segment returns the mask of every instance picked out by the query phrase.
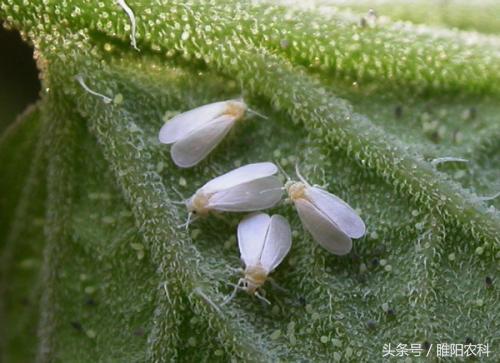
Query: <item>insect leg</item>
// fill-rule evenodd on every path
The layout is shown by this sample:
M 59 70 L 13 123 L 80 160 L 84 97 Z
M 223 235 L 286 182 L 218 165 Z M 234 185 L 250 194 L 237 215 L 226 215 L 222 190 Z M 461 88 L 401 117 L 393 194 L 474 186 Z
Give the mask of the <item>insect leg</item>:
M 271 302 L 268 300 L 257 291 L 255 291 L 254 295 L 260 300 L 268 304 L 269 305 L 271 305 Z
M 244 278 L 240 278 L 238 282 L 235 286 L 233 292 L 227 297 L 226 298 L 221 305 L 221 306 L 225 305 L 231 301 L 236 295 L 238 291 L 238 290 L 242 289 L 241 286 L 244 281 Z
M 286 289 L 279 285 L 272 277 L 268 277 L 267 279 L 270 283 L 272 287 L 284 293 L 289 294 L 290 292 Z

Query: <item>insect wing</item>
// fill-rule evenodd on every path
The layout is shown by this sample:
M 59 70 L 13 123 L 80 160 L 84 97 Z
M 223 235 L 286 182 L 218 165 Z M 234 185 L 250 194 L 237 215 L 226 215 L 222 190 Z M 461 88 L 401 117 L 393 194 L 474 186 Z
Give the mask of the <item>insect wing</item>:
M 226 115 L 222 115 L 206 125 L 200 128 L 195 130 L 184 138 L 176 142 L 171 149 L 171 155 L 174 162 L 177 166 L 184 168 L 192 167 L 202 160 L 218 145 L 234 124 L 235 120 L 234 117 Z
M 316 241 L 323 247 L 330 252 L 339 255 L 347 254 L 352 248 L 352 240 L 334 223 L 332 221 L 310 202 L 304 198 L 300 198 L 295 201 L 295 205 L 301 220 L 304 226 L 311 234 Z
M 262 162 L 260 163 L 256 163 L 245 165 L 213 179 L 204 185 L 201 189 L 207 193 L 212 193 L 223 190 L 232 188 L 232 187 L 270 176 L 276 173 L 279 169 L 272 162 Z
M 180 114 L 174 117 L 163 125 L 159 133 L 159 142 L 166 144 L 171 144 L 185 137 L 198 128 L 222 115 L 226 109 L 227 101 L 222 101 L 204 105 Z
M 238 242 L 241 258 L 246 266 L 254 266 L 259 263 L 267 233 L 271 219 L 267 214 L 261 213 L 253 214 L 245 218 L 239 223 L 237 232 L 238 238 Z
M 309 200 L 347 235 L 352 238 L 361 238 L 365 233 L 365 225 L 363 221 L 353 209 L 348 204 L 338 197 L 319 188 L 315 187 L 309 187 L 306 192 Z
M 292 242 L 291 239 L 291 229 L 287 220 L 283 217 L 279 215 L 273 215 L 271 218 L 261 255 L 260 260 L 261 265 L 269 272 L 273 271 L 283 260 L 290 250 Z
M 276 176 L 272 176 L 254 180 L 234 186 L 231 188 L 214 193 L 210 198 L 208 205 L 209 208 L 214 210 L 235 212 L 254 211 L 265 209 L 273 206 L 278 203 L 281 198 L 283 192 L 282 187 L 282 183 Z

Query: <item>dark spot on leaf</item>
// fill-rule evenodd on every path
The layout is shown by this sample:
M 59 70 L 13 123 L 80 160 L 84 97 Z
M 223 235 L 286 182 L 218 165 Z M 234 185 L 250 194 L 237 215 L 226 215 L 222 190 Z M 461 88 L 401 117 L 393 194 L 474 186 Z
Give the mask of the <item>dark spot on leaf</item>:
M 70 324 L 76 331 L 81 332 L 83 331 L 83 328 L 81 323 L 77 321 L 71 321 Z
M 428 135 L 430 140 L 435 143 L 438 143 L 440 140 L 439 133 L 436 131 L 433 132 Z
M 138 327 L 140 328 L 135 329 L 133 333 L 133 335 L 140 337 L 144 336 L 145 335 L 145 331 L 143 327 Z
M 93 307 L 97 306 L 97 302 L 91 297 L 87 297 L 89 298 L 86 298 L 84 303 L 86 306 Z
M 492 277 L 488 276 L 486 276 L 485 281 L 486 287 L 488 288 L 492 288 L 493 286 L 493 281 Z
M 350 255 L 351 261 L 356 262 L 358 262 L 360 260 L 360 256 L 355 252 L 351 252 Z
M 367 322 L 367 325 L 368 329 L 373 330 L 377 327 L 377 322 L 375 320 L 371 319 L 370 318 Z
M 403 109 L 401 105 L 397 105 L 399 106 L 396 106 L 394 110 L 394 114 L 396 118 L 401 118 L 403 113 Z
M 375 256 L 379 256 L 383 255 L 386 251 L 386 247 L 385 244 L 380 244 L 376 246 L 373 252 L 373 253 Z
M 307 301 L 305 297 L 304 296 L 300 296 L 298 299 L 298 301 L 301 306 L 305 306 L 307 303 Z

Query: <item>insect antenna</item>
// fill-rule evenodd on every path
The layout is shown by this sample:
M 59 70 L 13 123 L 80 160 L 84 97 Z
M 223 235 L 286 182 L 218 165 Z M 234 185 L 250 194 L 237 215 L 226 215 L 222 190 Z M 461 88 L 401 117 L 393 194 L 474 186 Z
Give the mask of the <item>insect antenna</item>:
M 193 292 L 199 296 L 209 305 L 220 314 L 222 314 L 222 312 L 216 304 L 204 293 L 200 287 L 196 287 Z
M 242 289 L 241 285 L 244 280 L 243 278 L 240 278 L 237 284 L 234 284 L 230 283 L 231 286 L 234 286 L 234 289 L 232 293 L 227 297 L 226 297 L 221 305 L 222 306 L 227 304 L 232 300 L 233 300 L 239 290 L 243 290 L 243 287 Z
M 187 204 L 183 201 L 171 201 L 169 202 L 175 205 L 183 205 Z
M 268 120 L 270 119 L 266 116 L 250 108 L 247 108 L 247 111 L 250 113 L 260 117 L 266 120 Z
M 185 198 L 181 192 L 177 190 L 174 186 L 171 186 L 172 189 L 183 201 L 187 199 L 188 198 Z
M 187 232 L 188 230 L 189 225 L 198 219 L 198 216 L 194 216 L 193 218 L 193 213 L 191 212 L 189 212 L 187 221 L 186 222 L 182 224 L 177 226 L 179 228 L 184 228 L 184 226 Z
M 267 279 L 270 283 L 273 288 L 283 293 L 290 294 L 290 291 L 286 289 L 277 283 L 272 277 L 268 277 Z
M 295 171 L 297 176 L 304 184 L 309 185 L 309 184 L 301 174 L 299 170 L 298 162 L 295 166 Z
M 94 91 L 87 86 L 82 76 L 83 75 L 76 75 L 74 78 L 81 86 L 84 90 L 93 95 L 99 97 L 103 100 L 103 102 L 107 104 L 112 102 L 112 99 L 102 94 L 95 91 Z
M 275 163 L 282 174 L 286 177 L 287 181 L 290 181 L 291 179 L 289 175 L 288 175 L 284 169 L 280 164 L 279 162 L 275 161 Z
M 268 120 L 270 119 L 266 116 L 260 113 L 259 112 L 248 107 L 247 106 L 247 111 L 250 113 L 260 117 L 266 120 Z M 241 95 L 238 100 L 246 104 L 245 99 L 245 94 L 243 84 L 243 82 L 240 78 L 240 85 Z

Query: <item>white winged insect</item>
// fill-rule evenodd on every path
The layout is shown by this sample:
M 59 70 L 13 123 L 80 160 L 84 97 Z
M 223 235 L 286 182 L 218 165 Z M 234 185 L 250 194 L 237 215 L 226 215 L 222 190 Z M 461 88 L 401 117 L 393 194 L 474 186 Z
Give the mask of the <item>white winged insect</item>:
M 241 258 L 245 266 L 244 277 L 239 280 L 232 294 L 225 300 L 224 305 L 235 297 L 238 290 L 242 290 L 257 297 L 265 302 L 271 303 L 261 295 L 258 291 L 267 279 L 269 274 L 280 264 L 288 253 L 291 247 L 291 230 L 288 221 L 283 217 L 279 215 L 270 216 L 264 213 L 250 214 L 238 224 L 238 241 Z
M 344 255 L 350 252 L 352 248 L 352 242 L 351 238 L 361 238 L 365 233 L 365 225 L 363 221 L 353 209 L 348 204 L 338 197 L 317 186 L 311 186 L 301 175 L 296 166 L 296 172 L 300 182 L 292 181 L 287 182 L 285 186 L 289 196 L 296 208 L 303 225 L 320 245 L 333 254 Z
M 189 213 L 187 225 L 191 222 L 191 215 L 206 215 L 211 211 L 234 212 L 248 212 L 262 210 L 272 207 L 280 201 L 283 191 L 283 185 L 280 179 L 275 175 L 278 170 L 277 166 L 270 162 L 263 162 L 245 165 L 213 179 L 196 191 L 194 195 L 185 202 Z
M 231 129 L 236 122 L 243 117 L 247 109 L 247 105 L 241 100 L 226 100 L 228 101 L 217 102 L 198 107 L 189 111 L 179 114 L 168 121 L 164 124 L 159 133 L 159 142 L 166 144 L 173 144 L 170 151 L 172 159 L 177 166 L 184 168 L 188 168 L 194 166 L 206 157 L 222 140 Z

